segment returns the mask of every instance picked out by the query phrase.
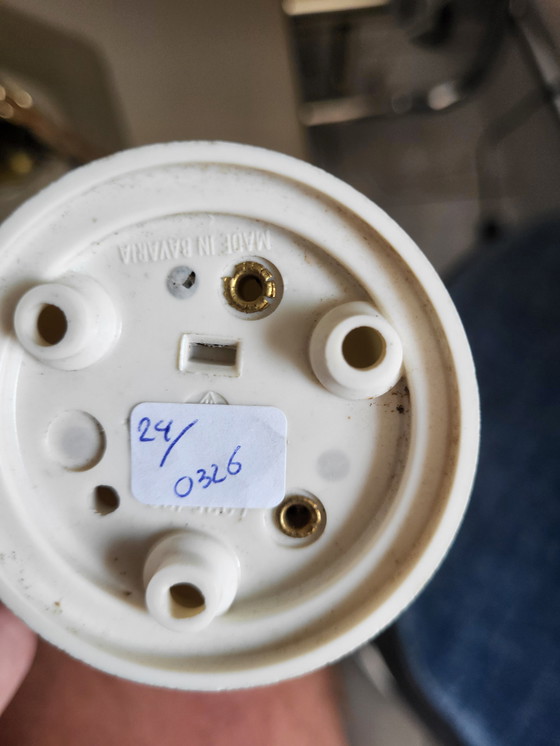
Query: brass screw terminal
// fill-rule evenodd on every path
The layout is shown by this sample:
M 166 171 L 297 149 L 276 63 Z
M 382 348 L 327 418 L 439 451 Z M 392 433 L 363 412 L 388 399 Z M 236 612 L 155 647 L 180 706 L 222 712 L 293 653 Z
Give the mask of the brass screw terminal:
M 326 521 L 326 515 L 323 505 L 316 499 L 302 495 L 288 496 L 276 509 L 276 519 L 281 532 L 293 538 L 306 538 L 322 530 Z
M 237 310 L 248 314 L 261 312 L 268 308 L 271 300 L 275 300 L 277 293 L 276 283 L 270 270 L 258 262 L 250 261 L 245 261 L 235 266 L 231 276 L 223 278 L 224 286 L 224 295 L 228 303 Z

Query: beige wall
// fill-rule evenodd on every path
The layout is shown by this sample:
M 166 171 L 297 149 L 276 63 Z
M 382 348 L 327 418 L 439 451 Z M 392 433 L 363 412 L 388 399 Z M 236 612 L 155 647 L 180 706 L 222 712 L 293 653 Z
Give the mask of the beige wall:
M 48 73 L 45 85 L 57 87 L 61 97 L 67 99 L 83 132 L 89 131 L 94 139 L 104 140 L 102 130 L 113 126 L 99 109 L 105 105 L 96 88 L 112 88 L 126 145 L 181 139 L 223 139 L 257 144 L 303 157 L 304 139 L 296 117 L 296 98 L 291 71 L 290 52 L 278 0 L 42 0 L 9 0 L 0 6 L 10 24 L 0 24 L 0 67 L 26 67 L 26 75 L 40 79 Z M 105 84 L 94 78 L 96 73 L 106 66 Z M 66 36 L 77 37 L 74 45 Z M 55 33 L 49 43 L 49 28 Z M 33 23 L 26 23 L 26 13 Z

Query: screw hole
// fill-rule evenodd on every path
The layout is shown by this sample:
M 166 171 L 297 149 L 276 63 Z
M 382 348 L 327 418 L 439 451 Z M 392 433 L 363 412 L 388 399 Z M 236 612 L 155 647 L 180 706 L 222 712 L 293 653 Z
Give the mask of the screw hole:
M 95 511 L 101 515 L 107 515 L 117 510 L 120 504 L 120 499 L 118 494 L 114 488 L 106 485 L 100 485 L 95 488 L 94 493 Z
M 224 287 L 224 295 L 227 302 L 231 307 L 246 314 L 261 314 L 271 312 L 278 305 L 281 289 L 279 285 L 280 279 L 278 275 L 259 262 L 253 260 L 242 262 L 234 267 L 231 276 L 223 277 Z
M 237 284 L 236 289 L 237 293 L 241 300 L 247 303 L 252 303 L 260 299 L 263 294 L 263 284 L 260 278 L 255 275 L 250 274 L 240 278 Z
M 306 530 L 312 521 L 313 520 L 313 516 L 312 512 L 308 506 L 303 504 L 292 504 L 286 510 L 284 516 L 285 522 L 294 530 L 299 531 Z
M 362 326 L 353 329 L 347 334 L 342 343 L 342 352 L 344 359 L 351 367 L 362 370 L 374 367 L 382 360 L 385 354 L 386 346 L 383 336 L 375 329 L 368 326 Z
M 194 284 L 196 280 L 196 274 L 193 270 L 187 277 L 182 284 L 182 286 L 186 289 L 190 289 Z
M 195 616 L 201 613 L 206 607 L 204 596 L 198 587 L 189 583 L 179 583 L 170 587 L 169 591 L 170 601 L 170 613 L 174 618 L 181 619 Z
M 304 538 L 310 536 L 324 527 L 326 517 L 324 509 L 320 502 L 315 498 L 299 495 L 286 498 L 282 504 L 277 508 L 276 517 L 278 525 L 281 531 L 287 535 L 294 538 Z
M 51 304 L 45 304 L 41 309 L 37 318 L 36 326 L 40 344 L 44 346 L 53 346 L 61 342 L 67 333 L 68 325 L 67 319 L 63 311 L 58 306 Z
M 166 282 L 168 291 L 175 297 L 179 299 L 184 299 L 189 297 L 195 292 L 197 281 L 197 277 L 196 272 L 189 267 L 183 266 L 179 266 L 174 268 L 168 273 Z

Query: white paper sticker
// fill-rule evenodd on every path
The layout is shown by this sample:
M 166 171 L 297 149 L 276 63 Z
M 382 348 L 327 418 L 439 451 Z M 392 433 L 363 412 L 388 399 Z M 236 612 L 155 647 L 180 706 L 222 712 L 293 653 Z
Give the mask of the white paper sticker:
M 146 402 L 135 406 L 130 418 L 132 494 L 142 503 L 154 505 L 229 508 L 271 508 L 280 503 L 285 494 L 286 444 L 287 421 L 283 412 L 275 407 Z

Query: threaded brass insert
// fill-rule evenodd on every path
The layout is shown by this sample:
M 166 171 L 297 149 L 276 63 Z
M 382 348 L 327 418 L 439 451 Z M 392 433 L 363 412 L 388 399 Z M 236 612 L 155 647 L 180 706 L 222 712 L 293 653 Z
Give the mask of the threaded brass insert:
M 237 310 L 248 314 L 261 312 L 267 309 L 271 301 L 275 300 L 277 293 L 276 283 L 270 270 L 258 262 L 252 261 L 245 261 L 235 266 L 231 276 L 223 278 L 224 286 L 224 295 L 229 305 Z
M 323 505 L 315 498 L 302 495 L 288 496 L 276 509 L 276 520 L 281 531 L 288 536 L 295 538 L 306 538 L 323 529 L 326 521 L 326 514 Z

